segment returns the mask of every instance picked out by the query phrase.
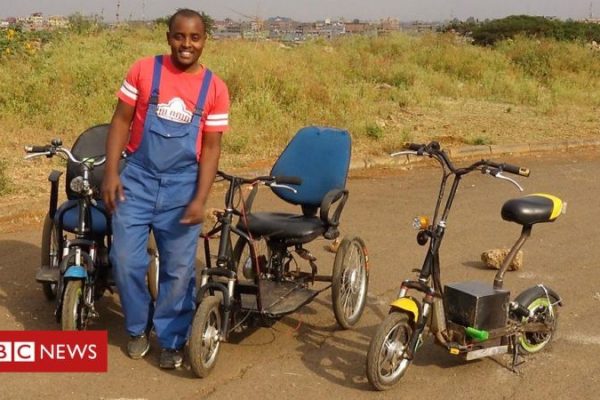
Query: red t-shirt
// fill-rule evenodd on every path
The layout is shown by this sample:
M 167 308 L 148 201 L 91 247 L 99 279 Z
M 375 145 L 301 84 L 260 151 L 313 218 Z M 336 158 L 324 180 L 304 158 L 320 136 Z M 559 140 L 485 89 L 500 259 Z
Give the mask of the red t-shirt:
M 180 71 L 173 65 L 169 55 L 165 55 L 163 60 L 157 112 L 161 118 L 165 118 L 179 122 L 190 122 L 198 99 L 200 88 L 205 72 L 205 67 L 196 73 L 189 73 Z M 146 114 L 152 86 L 154 63 L 154 56 L 137 60 L 130 69 L 117 95 L 119 99 L 128 104 L 135 107 L 135 113 L 130 129 L 130 137 L 126 148 L 128 152 L 133 152 L 140 146 Z M 202 134 L 210 132 L 223 132 L 228 129 L 229 97 L 228 90 L 224 82 L 213 73 L 202 115 L 196 147 L 198 158 L 201 152 Z

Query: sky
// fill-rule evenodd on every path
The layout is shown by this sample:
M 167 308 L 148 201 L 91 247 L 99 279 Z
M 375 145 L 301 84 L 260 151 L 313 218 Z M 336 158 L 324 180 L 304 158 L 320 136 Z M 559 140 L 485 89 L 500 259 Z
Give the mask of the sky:
M 143 19 L 147 20 L 172 14 L 178 8 L 190 8 L 205 12 L 217 20 L 229 17 L 236 20 L 245 19 L 244 16 L 266 18 L 276 16 L 288 17 L 301 21 L 310 21 L 342 17 L 346 19 L 375 20 L 387 17 L 393 17 L 405 21 L 436 21 L 457 18 L 463 20 L 471 16 L 480 19 L 504 17 L 510 15 L 521 14 L 558 17 L 564 19 L 581 19 L 589 17 L 600 18 L 600 0 L 366 0 L 211 0 L 178 0 L 174 1 L 164 0 L 0 0 L 0 19 L 12 16 L 27 16 L 35 12 L 41 12 L 45 15 L 70 15 L 78 12 L 84 15 L 99 14 L 108 22 L 116 20 L 117 4 L 120 3 L 119 12 L 120 20 Z

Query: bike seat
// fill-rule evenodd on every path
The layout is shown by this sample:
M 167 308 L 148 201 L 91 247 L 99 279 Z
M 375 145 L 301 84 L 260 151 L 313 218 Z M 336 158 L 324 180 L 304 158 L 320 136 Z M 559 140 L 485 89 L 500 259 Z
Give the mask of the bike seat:
M 68 200 L 60 205 L 55 215 L 54 220 L 57 226 L 61 227 L 68 232 L 74 233 L 78 226 L 79 212 L 78 200 Z M 97 206 L 91 206 L 91 234 L 103 236 L 108 234 L 109 223 L 108 221 L 109 217 L 105 210 L 104 203 L 98 199 Z
M 326 230 L 326 226 L 320 218 L 316 216 L 308 216 L 295 214 L 264 212 L 250 213 L 246 219 L 242 219 L 238 222 L 237 227 L 242 230 L 248 232 L 255 237 L 264 237 L 271 241 L 276 241 L 283 242 L 288 245 L 302 244 L 307 243 L 324 234 Z
M 563 204 L 562 200 L 554 196 L 546 194 L 534 194 L 520 198 L 508 200 L 502 207 L 501 214 L 503 219 L 508 221 L 515 222 L 519 224 L 527 226 L 544 222 L 552 222 L 559 217 L 563 209 Z

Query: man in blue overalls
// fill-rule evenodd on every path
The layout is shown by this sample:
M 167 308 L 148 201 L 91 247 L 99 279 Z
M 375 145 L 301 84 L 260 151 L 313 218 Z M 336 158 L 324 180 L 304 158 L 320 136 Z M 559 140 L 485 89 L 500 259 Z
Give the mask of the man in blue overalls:
M 153 325 L 161 348 L 160 368 L 178 368 L 182 362 L 182 349 L 187 340 L 195 306 L 195 256 L 206 201 L 216 173 L 221 147 L 221 133 L 228 128 L 229 96 L 224 82 L 198 62 L 206 40 L 204 20 L 195 10 L 181 9 L 170 18 L 167 38 L 172 54 L 141 59 L 132 66 L 118 93 L 119 101 L 112 119 L 107 144 L 107 159 L 103 188 L 103 197 L 108 210 L 112 212 L 113 242 L 110 256 L 125 318 L 126 331 L 131 336 L 126 350 L 131 358 L 139 359 L 149 351 L 148 334 Z M 147 244 L 150 228 L 155 236 L 160 256 L 159 293 L 154 305 L 151 299 L 145 278 L 148 266 Z M 124 169 L 119 176 L 118 166 L 121 153 L 125 148 L 129 155 Z

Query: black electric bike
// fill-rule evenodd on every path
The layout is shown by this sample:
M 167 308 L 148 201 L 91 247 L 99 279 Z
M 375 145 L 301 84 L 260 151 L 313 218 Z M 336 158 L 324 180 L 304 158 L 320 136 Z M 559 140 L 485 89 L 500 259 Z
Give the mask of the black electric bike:
M 63 146 L 59 139 L 52 140 L 49 145 L 39 146 L 26 146 L 27 159 L 59 156 L 67 161 L 67 200 L 59 205 L 58 200 L 59 180 L 63 172 L 53 170 L 48 177 L 51 184 L 49 208 L 44 220 L 41 249 L 41 266 L 36 275 L 36 280 L 42 284 L 44 295 L 49 300 L 56 300 L 55 315 L 63 330 L 85 330 L 91 320 L 100 317 L 94 304 L 106 291 L 113 292 L 116 286 L 112 278 L 111 265 L 108 256 L 112 240 L 110 218 L 99 198 L 105 158 L 103 154 L 92 156 L 88 154 L 103 153 L 109 125 L 103 124 L 88 129 L 79 136 L 71 150 Z M 149 263 L 147 278 L 151 296 L 155 299 L 158 283 L 158 253 L 151 239 L 148 247 Z
M 501 214 L 503 219 L 522 225 L 521 235 L 504 260 L 492 284 L 471 281 L 442 285 L 439 250 L 446 230 L 448 217 L 460 182 L 465 175 L 476 171 L 511 182 L 521 190 L 519 183 L 503 174 L 507 173 L 528 177 L 529 169 L 483 159 L 465 167 L 456 167 L 436 141 L 428 144 L 408 144 L 408 150 L 393 154 L 423 156 L 429 157 L 439 162 L 443 170 L 443 176 L 432 222 L 426 217 L 416 217 L 414 227 L 419 230 L 417 240 L 420 245 L 429 244 L 425 259 L 416 280 L 403 280 L 396 300 L 391 303 L 389 313 L 378 328 L 371 341 L 367 357 L 367 376 L 370 383 L 378 390 L 386 390 L 395 385 L 405 373 L 426 336 L 433 335 L 438 343 L 450 353 L 471 360 L 494 355 L 512 352 L 512 369 L 516 367 L 519 353 L 536 353 L 545 348 L 551 340 L 555 332 L 558 319 L 558 306 L 563 305 L 560 296 L 548 286 L 540 284 L 527 289 L 510 301 L 510 291 L 503 288 L 504 275 L 517 253 L 530 235 L 534 224 L 554 221 L 565 210 L 566 204 L 556 197 L 545 194 L 536 194 L 510 200 L 503 205 Z M 421 301 L 409 295 L 409 290 L 415 290 L 424 294 Z M 449 194 L 444 196 L 449 177 L 453 177 Z

